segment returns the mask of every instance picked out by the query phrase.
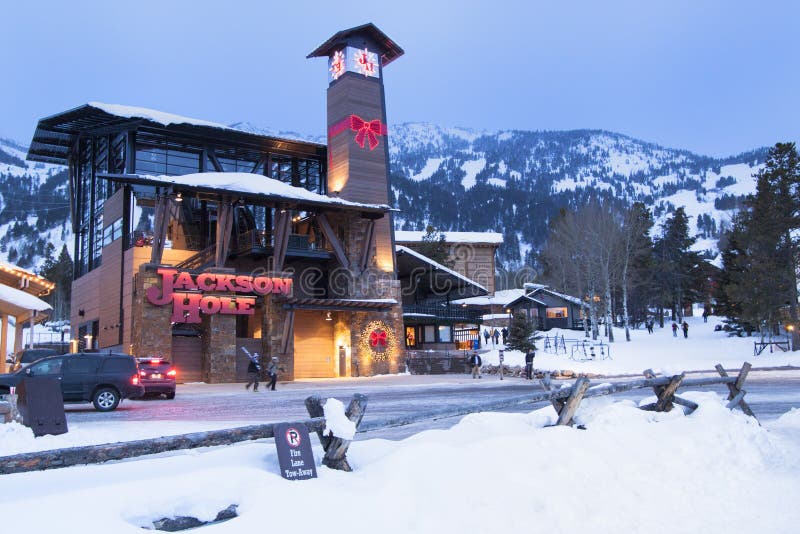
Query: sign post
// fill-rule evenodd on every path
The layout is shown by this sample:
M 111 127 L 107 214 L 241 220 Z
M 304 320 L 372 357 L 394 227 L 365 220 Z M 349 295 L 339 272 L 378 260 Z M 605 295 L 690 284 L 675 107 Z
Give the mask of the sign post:
M 317 477 L 314 458 L 309 435 L 305 425 L 298 423 L 283 423 L 274 426 L 274 436 L 278 457 L 281 476 L 288 480 L 303 480 Z
M 500 380 L 503 380 L 503 370 L 504 354 L 504 350 L 500 348 L 499 353 L 499 368 Z

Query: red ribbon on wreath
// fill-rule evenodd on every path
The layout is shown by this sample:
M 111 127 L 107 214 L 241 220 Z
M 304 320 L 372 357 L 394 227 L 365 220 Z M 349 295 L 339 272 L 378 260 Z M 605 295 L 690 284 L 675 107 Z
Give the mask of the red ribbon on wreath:
M 375 330 L 370 334 L 369 339 L 370 346 L 375 349 L 385 348 L 387 344 L 387 332 L 383 330 Z

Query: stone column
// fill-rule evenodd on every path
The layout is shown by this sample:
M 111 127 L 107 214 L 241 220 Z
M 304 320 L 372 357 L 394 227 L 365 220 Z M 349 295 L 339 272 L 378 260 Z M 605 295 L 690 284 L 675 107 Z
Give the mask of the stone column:
M 227 315 L 218 313 L 211 315 L 202 315 L 204 333 L 202 337 L 203 354 L 202 369 L 203 380 L 207 383 L 235 382 L 236 378 L 236 315 Z
M 131 342 L 133 355 L 137 357 L 153 357 L 160 356 L 171 360 L 172 338 L 171 320 L 172 310 L 171 303 L 160 306 L 156 306 L 147 301 L 146 294 L 147 289 L 154 286 L 159 287 L 161 278 L 156 272 L 158 265 L 150 264 L 144 264 L 140 266 L 132 299 L 132 315 Z

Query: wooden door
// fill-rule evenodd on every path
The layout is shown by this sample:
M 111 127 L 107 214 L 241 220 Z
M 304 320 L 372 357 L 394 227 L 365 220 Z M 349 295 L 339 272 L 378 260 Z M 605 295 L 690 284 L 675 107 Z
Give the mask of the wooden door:
M 327 378 L 336 376 L 336 356 L 333 340 L 333 321 L 326 321 L 322 312 L 318 311 L 312 311 L 296 310 L 294 324 L 294 362 L 295 378 Z

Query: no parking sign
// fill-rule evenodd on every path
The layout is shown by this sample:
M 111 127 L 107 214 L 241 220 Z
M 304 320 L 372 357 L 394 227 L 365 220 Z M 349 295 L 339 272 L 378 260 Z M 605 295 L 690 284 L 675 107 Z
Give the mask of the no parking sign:
M 305 425 L 298 423 L 283 423 L 274 426 L 274 436 L 279 462 L 281 476 L 288 480 L 303 480 L 317 477 L 314 458 L 309 435 Z

